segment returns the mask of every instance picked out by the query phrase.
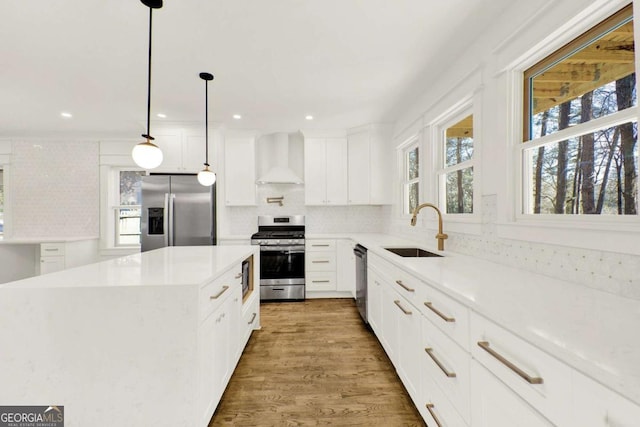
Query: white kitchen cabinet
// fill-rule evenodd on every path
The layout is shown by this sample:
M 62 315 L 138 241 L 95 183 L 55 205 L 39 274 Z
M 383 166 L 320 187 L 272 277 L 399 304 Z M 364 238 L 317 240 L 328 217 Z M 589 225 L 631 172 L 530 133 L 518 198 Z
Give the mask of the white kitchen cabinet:
M 305 172 L 305 204 L 310 205 L 347 205 L 347 142 L 345 138 L 305 138 L 304 146 L 305 152 L 304 156 Z
M 370 161 L 370 155 L 369 132 L 361 132 L 348 136 L 348 204 L 366 205 L 370 203 L 370 172 L 371 168 Z
M 355 205 L 371 205 L 392 204 L 391 174 L 388 165 L 389 159 L 393 158 L 393 152 L 389 143 L 391 134 L 389 125 L 370 125 L 353 130 L 348 136 L 348 203 Z
M 336 291 L 336 241 L 331 239 L 307 239 L 305 243 L 305 272 L 306 292 L 321 292 Z
M 229 136 L 225 138 L 224 148 L 224 171 L 225 205 L 230 206 L 251 206 L 256 205 L 256 175 L 255 152 L 255 137 L 239 137 Z
M 502 382 L 476 361 L 471 361 L 472 387 L 472 396 L 471 394 L 473 427 L 552 427 L 553 425 L 531 406 L 511 390 Z M 568 426 L 579 426 L 579 424 L 562 424 Z
M 573 414 L 572 419 L 573 425 L 584 427 L 634 427 L 640 424 L 640 407 L 632 402 L 580 373 L 574 370 L 573 383 L 573 395 L 572 410 Z
M 383 322 L 382 317 L 383 280 L 376 270 L 368 267 L 367 272 L 367 317 L 369 324 L 380 341 L 382 341 L 382 336 L 383 332 L 382 327 Z
M 343 292 L 349 292 L 355 299 L 356 287 L 356 258 L 353 250 L 355 246 L 353 240 L 341 239 L 337 241 L 337 290 Z
M 82 240 L 62 242 L 48 242 L 40 244 L 40 253 L 38 270 L 40 275 L 51 273 L 86 264 L 96 261 L 97 253 L 97 239 Z
M 182 130 L 168 131 L 161 130 L 153 135 L 155 139 L 153 142 L 162 150 L 163 156 L 162 164 L 150 172 L 157 172 L 172 173 L 176 172 L 183 173 L 196 173 L 204 168 L 205 154 L 205 140 L 204 136 L 189 135 L 188 132 Z M 210 163 L 214 165 L 216 143 L 214 138 L 210 135 L 209 142 Z M 216 171 L 213 165 L 212 170 Z
M 398 373 L 409 394 L 415 402 L 419 401 L 421 391 L 420 386 L 421 343 L 420 339 L 421 325 L 421 316 L 418 310 L 405 299 L 398 294 L 393 301 L 396 308 L 394 312 L 395 320 L 395 333 L 398 339 L 397 346 L 397 356 L 398 361 L 397 368 Z

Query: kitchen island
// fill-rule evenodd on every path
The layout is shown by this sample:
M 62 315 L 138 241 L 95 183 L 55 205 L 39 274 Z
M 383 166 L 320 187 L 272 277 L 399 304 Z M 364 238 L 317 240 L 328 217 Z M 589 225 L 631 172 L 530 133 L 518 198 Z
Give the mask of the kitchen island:
M 259 327 L 259 295 L 252 285 L 259 282 L 259 252 L 255 246 L 201 246 L 165 248 L 0 285 L 0 405 L 64 405 L 66 426 L 206 426 L 214 411 L 252 331 Z M 243 271 L 249 290 L 243 294 Z

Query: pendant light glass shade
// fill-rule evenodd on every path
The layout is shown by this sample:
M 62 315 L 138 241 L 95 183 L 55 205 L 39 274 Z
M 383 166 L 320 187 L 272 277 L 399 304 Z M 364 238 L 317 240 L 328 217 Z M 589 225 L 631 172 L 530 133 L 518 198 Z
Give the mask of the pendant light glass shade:
M 138 144 L 132 149 L 132 157 L 135 163 L 140 167 L 147 170 L 156 168 L 163 162 L 163 154 L 159 147 L 148 140 Z
M 151 142 L 154 138 L 150 136 L 150 118 L 151 96 L 151 71 L 152 37 L 152 23 L 153 9 L 157 9 L 163 7 L 163 0 L 141 0 L 142 3 L 149 8 L 149 34 L 148 57 L 148 77 L 147 116 L 147 129 L 146 134 L 141 135 L 147 140 L 136 145 L 132 151 L 132 157 L 137 166 L 148 170 L 156 168 L 163 162 L 163 155 L 161 149 L 156 145 Z
M 209 166 L 205 166 L 205 169 L 204 169 L 197 174 L 197 178 L 199 183 L 204 186 L 209 186 L 213 185 L 216 181 L 216 177 L 215 173 L 210 170 Z
M 204 186 L 211 186 L 215 183 L 216 179 L 216 174 L 209 169 L 210 165 L 208 161 L 208 82 L 214 79 L 213 75 L 209 73 L 204 72 L 199 74 L 200 78 L 205 81 L 205 158 L 204 169 L 198 173 L 197 178 L 200 184 Z

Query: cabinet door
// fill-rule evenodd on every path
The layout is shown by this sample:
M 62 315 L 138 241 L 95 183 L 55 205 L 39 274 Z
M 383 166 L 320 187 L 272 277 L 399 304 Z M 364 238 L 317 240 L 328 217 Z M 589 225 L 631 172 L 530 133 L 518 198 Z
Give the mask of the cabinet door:
M 65 269 L 65 256 L 47 256 L 40 258 L 40 274 L 46 274 L 56 272 Z
M 350 135 L 348 139 L 348 204 L 370 204 L 370 164 L 369 135 L 368 131 Z
M 337 240 L 337 290 L 350 292 L 355 299 L 356 268 L 355 263 L 356 259 L 353 251 L 354 247 L 354 243 L 350 240 Z
M 374 205 L 389 204 L 393 204 L 392 189 L 392 168 L 389 167 L 389 161 L 394 158 L 394 153 L 389 142 L 390 136 L 390 132 L 377 131 L 371 134 L 370 143 L 370 189 L 369 193 L 370 197 L 370 203 Z
M 472 361 L 471 369 L 472 373 L 472 416 L 474 427 L 499 427 L 503 426 L 516 427 L 549 427 L 553 425 L 530 406 L 476 361 Z
M 394 313 L 396 318 L 396 329 L 395 333 L 398 338 L 397 347 L 397 356 L 398 361 L 397 368 L 399 375 L 409 394 L 415 401 L 419 401 L 420 383 L 420 365 L 421 361 L 420 344 L 420 330 L 421 326 L 420 317 L 420 313 L 402 297 L 400 295 L 393 301 L 396 308 Z
M 182 159 L 182 137 L 181 133 L 176 131 L 177 132 L 155 133 L 153 135 L 155 139 L 153 143 L 157 145 L 161 150 L 163 154 L 163 160 L 160 166 L 152 171 L 157 172 L 182 172 L 184 169 Z
M 248 206 L 256 204 L 255 140 L 252 136 L 247 138 L 231 138 L 225 140 L 225 167 L 224 171 L 225 191 L 225 204 L 228 206 Z
M 398 294 L 388 287 L 390 286 L 383 283 L 382 286 L 382 326 L 381 324 L 382 333 L 379 337 L 381 343 L 386 351 L 388 356 L 396 368 L 398 367 L 397 352 L 398 339 L 397 334 L 397 310 L 399 310 L 394 301 L 398 299 Z
M 347 143 L 346 139 L 340 138 L 335 139 L 329 139 L 325 140 L 326 150 L 326 204 L 333 205 L 346 205 L 348 192 L 347 185 L 348 170 L 347 157 Z
M 192 173 L 196 173 L 204 169 L 204 164 L 206 156 L 205 143 L 205 136 L 192 136 L 186 135 L 184 139 L 182 150 L 183 166 L 185 171 Z M 209 158 L 212 171 L 217 172 L 213 164 L 216 157 L 216 150 L 215 143 L 210 136 L 209 141 Z
M 367 316 L 369 324 L 380 341 L 383 334 L 382 325 L 382 314 L 383 316 L 382 305 L 383 295 L 382 280 L 376 270 L 369 268 L 367 271 Z
M 305 151 L 304 156 L 305 162 L 305 204 L 310 205 L 322 205 L 326 203 L 326 194 L 327 190 L 326 177 L 326 147 L 323 139 L 305 139 L 304 146 Z

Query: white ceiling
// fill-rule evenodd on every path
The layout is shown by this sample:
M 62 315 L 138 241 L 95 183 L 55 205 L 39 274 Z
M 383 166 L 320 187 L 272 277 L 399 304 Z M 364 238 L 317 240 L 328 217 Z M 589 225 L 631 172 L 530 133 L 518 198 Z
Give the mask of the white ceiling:
M 374 122 L 394 120 L 401 108 L 429 78 L 482 32 L 511 0 L 165 0 L 164 7 L 153 12 L 152 114 L 165 113 L 169 122 L 204 123 L 204 83 L 197 75 L 204 70 L 216 76 L 210 84 L 210 121 L 216 125 L 277 131 L 348 128 Z M 149 9 L 138 0 L 1 0 L 0 5 L 0 136 L 81 136 L 138 138 L 144 129 L 146 117 L 146 77 Z M 61 111 L 74 113 L 71 119 L 60 118 Z M 308 113 L 316 117 L 312 123 L 303 119 Z M 232 120 L 233 113 L 243 114 L 241 121 Z M 153 117 L 151 133 L 159 120 Z

